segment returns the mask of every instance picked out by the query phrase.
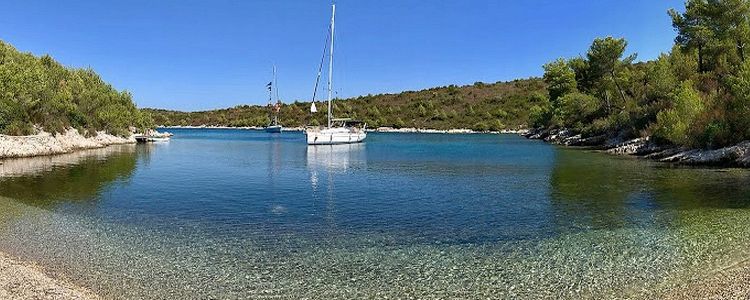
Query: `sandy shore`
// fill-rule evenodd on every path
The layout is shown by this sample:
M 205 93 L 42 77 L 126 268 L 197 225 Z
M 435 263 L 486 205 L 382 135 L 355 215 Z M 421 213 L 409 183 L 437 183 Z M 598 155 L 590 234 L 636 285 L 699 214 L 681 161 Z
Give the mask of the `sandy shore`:
M 134 137 L 125 138 L 111 135 L 100 131 L 95 137 L 86 137 L 82 135 L 75 129 L 70 129 L 63 134 L 52 134 L 44 132 L 30 136 L 12 136 L 0 135 L 0 159 L 4 158 L 27 157 L 58 154 L 69 153 L 77 150 L 88 149 L 102 148 L 110 145 L 136 143 Z
M 46 275 L 38 268 L 31 264 L 21 262 L 3 253 L 0 253 L 0 299 L 37 299 L 41 300 L 74 299 L 101 299 L 90 291 L 61 280 L 54 279 Z

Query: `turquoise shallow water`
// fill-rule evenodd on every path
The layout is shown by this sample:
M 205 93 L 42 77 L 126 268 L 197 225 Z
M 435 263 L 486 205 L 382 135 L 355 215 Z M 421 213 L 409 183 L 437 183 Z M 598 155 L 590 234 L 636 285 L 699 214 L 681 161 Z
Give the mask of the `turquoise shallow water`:
M 639 298 L 695 277 L 702 277 L 747 257 L 750 241 L 750 175 L 749 171 L 685 168 L 579 150 L 563 149 L 511 135 L 370 134 L 366 143 L 355 145 L 306 147 L 301 133 L 268 134 L 247 130 L 174 130 L 175 139 L 165 144 L 119 146 L 53 157 L 7 160 L 0 166 L 0 250 L 40 263 L 56 276 L 66 277 L 111 299 L 211 298 L 433 298 Z

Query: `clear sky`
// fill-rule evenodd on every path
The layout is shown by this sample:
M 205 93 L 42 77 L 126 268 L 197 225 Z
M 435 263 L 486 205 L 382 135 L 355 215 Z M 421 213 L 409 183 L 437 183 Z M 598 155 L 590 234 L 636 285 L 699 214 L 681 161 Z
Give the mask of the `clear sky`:
M 39 55 L 48 53 L 65 65 L 93 68 L 117 88 L 130 90 L 139 106 L 193 111 L 247 104 L 264 104 L 267 100 L 265 85 L 271 78 L 272 65 L 277 64 L 280 95 L 285 101 L 310 99 L 330 16 L 330 0 L 195 1 L 191 0 L 83 0 L 67 1 L 45 0 L 4 0 L 0 10 L 0 38 L 21 50 Z M 555 58 L 582 55 L 595 37 L 609 36 L 624 37 L 629 41 L 629 52 L 637 52 L 641 60 L 653 59 L 670 48 L 675 35 L 666 12 L 668 8 L 683 9 L 683 0 L 338 0 L 337 11 L 334 86 L 339 97 L 397 92 L 451 84 L 469 84 L 476 81 L 493 82 L 542 75 L 541 65 Z

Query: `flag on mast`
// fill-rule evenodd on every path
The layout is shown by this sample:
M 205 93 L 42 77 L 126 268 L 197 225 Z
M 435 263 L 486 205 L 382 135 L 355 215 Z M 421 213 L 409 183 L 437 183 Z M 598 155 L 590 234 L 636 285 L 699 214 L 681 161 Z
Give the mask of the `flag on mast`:
M 314 100 L 311 105 L 310 112 L 312 113 L 316 113 L 317 111 L 317 109 Z

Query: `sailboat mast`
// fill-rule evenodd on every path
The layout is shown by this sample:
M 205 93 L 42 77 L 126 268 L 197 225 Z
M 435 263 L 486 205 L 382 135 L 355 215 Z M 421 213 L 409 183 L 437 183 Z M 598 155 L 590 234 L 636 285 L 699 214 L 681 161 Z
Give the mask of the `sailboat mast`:
M 278 88 L 277 84 L 276 67 L 274 63 L 273 68 L 273 93 L 276 99 L 276 103 L 272 105 L 271 109 L 273 114 L 273 118 L 272 123 L 274 126 L 278 125 L 278 115 L 277 106 L 275 105 L 279 105 L 279 101 Z
M 334 43 L 334 36 L 335 14 L 335 4 L 332 4 L 332 10 L 330 30 L 330 45 L 328 81 L 328 128 L 332 128 L 332 117 L 333 119 L 332 110 L 332 73 L 333 65 Z
M 273 78 L 275 78 L 275 65 L 273 68 L 273 76 L 272 80 L 267 86 L 269 93 L 269 98 L 268 103 L 269 109 L 272 104 L 273 100 L 273 87 L 275 84 Z
M 276 102 L 279 103 L 280 101 L 279 93 L 278 88 L 277 78 L 276 73 L 276 67 L 274 63 L 273 68 L 273 85 Z

